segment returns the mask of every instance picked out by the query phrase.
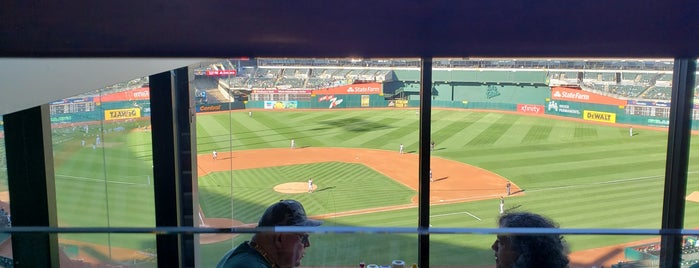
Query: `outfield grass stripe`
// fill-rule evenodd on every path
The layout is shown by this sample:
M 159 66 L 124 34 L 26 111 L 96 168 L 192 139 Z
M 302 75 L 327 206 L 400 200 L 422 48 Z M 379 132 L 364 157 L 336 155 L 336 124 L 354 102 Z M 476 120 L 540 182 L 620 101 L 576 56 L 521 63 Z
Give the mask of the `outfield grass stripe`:
M 503 163 L 507 163 L 507 168 L 516 168 L 555 164 L 560 165 L 581 165 L 588 164 L 593 165 L 606 164 L 610 162 L 615 163 L 627 161 L 632 162 L 640 160 L 636 149 L 632 148 L 619 149 L 621 148 L 595 147 L 598 151 L 587 150 L 590 152 L 569 151 L 549 152 L 545 154 L 535 154 L 528 157 L 518 157 L 506 158 L 485 162 L 478 162 L 478 166 L 488 169 L 496 169 L 502 166 Z M 665 160 L 665 153 L 659 150 L 657 153 L 645 153 L 642 160 Z
M 432 130 L 433 141 L 438 142 L 438 145 L 447 147 L 452 145 L 454 140 L 458 138 L 460 130 L 461 131 L 466 127 L 474 123 L 476 121 L 472 118 L 479 118 L 476 113 L 456 113 L 452 111 L 437 111 L 439 112 L 433 115 Z M 462 142 L 459 139 L 459 144 Z
M 487 114 L 484 116 L 475 123 L 469 127 L 470 131 L 477 131 L 472 129 L 476 127 L 479 129 L 477 134 L 471 137 L 464 140 L 465 141 L 464 146 L 469 146 L 490 145 L 494 144 L 500 137 L 506 129 L 512 126 L 506 126 L 502 123 L 509 120 L 502 118 L 509 118 L 501 114 Z
M 574 131 L 574 133 L 573 137 L 578 139 L 583 138 L 596 138 L 598 137 L 596 128 L 591 128 L 587 126 L 577 126 Z
M 540 180 L 547 179 L 547 180 L 556 181 L 561 178 L 572 178 L 583 175 L 589 177 L 617 172 L 620 170 L 634 170 L 638 171 L 643 170 L 651 171 L 664 168 L 664 164 L 657 161 L 638 161 L 622 163 L 616 163 L 604 164 L 605 160 L 594 160 L 592 161 L 582 161 L 583 164 L 574 166 L 567 163 L 559 163 L 548 165 L 540 165 L 525 169 L 521 167 L 517 168 L 524 174 L 521 175 L 529 177 L 536 178 Z M 594 163 L 594 165 L 588 166 L 587 163 Z M 626 158 L 630 160 L 634 158 Z M 525 172 L 526 169 L 530 172 Z
M 362 114 L 349 119 L 343 119 L 341 123 L 339 123 L 334 127 L 337 127 L 339 131 L 330 138 L 335 140 L 340 144 L 362 144 L 368 140 L 377 139 L 381 139 L 387 135 L 391 135 L 391 132 L 394 131 L 395 125 L 394 126 L 395 120 L 388 118 L 377 120 L 367 120 Z
M 478 122 L 485 119 L 483 118 L 488 114 L 484 113 L 467 112 L 465 117 L 460 121 L 454 122 L 455 127 L 449 127 L 455 131 L 451 136 L 443 140 L 437 140 L 439 148 L 463 148 L 466 140 L 468 141 L 477 136 L 481 131 L 482 124 Z
M 530 127 L 526 134 L 521 140 L 522 143 L 539 143 L 548 140 L 554 126 L 546 125 L 535 125 Z

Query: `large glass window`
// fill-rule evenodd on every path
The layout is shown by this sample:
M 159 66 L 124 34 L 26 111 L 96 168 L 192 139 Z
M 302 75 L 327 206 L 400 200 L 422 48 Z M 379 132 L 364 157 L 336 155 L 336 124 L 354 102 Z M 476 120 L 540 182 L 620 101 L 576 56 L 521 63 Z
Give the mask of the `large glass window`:
M 392 67 L 380 63 L 389 60 L 350 59 L 228 59 L 194 69 L 194 83 L 198 100 L 197 109 L 198 184 L 202 219 L 206 227 L 254 226 L 266 207 L 281 199 L 295 199 L 302 203 L 310 216 L 325 219 L 325 226 L 374 226 L 415 227 L 417 222 L 418 107 L 407 104 L 419 90 L 412 81 L 419 81 L 418 59 L 393 60 L 402 64 L 412 77 L 410 85 L 397 80 Z M 323 235 L 313 239 L 313 257 L 309 256 L 304 265 L 317 266 L 335 263 L 339 265 L 358 264 L 361 259 L 390 244 L 390 239 L 358 239 L 341 243 L 357 244 L 355 252 L 330 250 L 338 246 L 316 246 L 338 243 L 348 236 Z M 212 266 L 229 250 L 250 237 L 242 236 L 206 244 L 202 234 L 202 266 Z M 404 245 L 405 256 L 417 256 L 414 245 Z
M 690 142 L 688 169 L 686 174 L 687 176 L 687 181 L 685 199 L 684 224 L 684 228 L 689 229 L 695 229 L 699 228 L 699 161 L 697 161 L 697 151 L 699 140 L 696 139 L 697 129 L 699 129 L 699 122 L 695 121 L 699 118 L 695 115 L 699 113 L 696 99 L 699 97 L 699 84 L 697 84 L 695 79 L 695 85 L 688 85 L 692 90 L 692 96 L 694 96 L 692 113 L 693 117 L 691 118 L 692 134 Z M 683 253 L 694 254 L 699 251 L 699 244 L 697 236 L 686 236 L 683 248 Z M 695 78 L 699 73 L 699 72 L 695 72 Z M 699 263 L 699 260 L 695 260 L 694 263 Z
M 155 227 L 155 217 L 152 177 L 152 142 L 150 128 L 150 108 L 149 91 L 147 78 L 138 78 L 95 91 L 55 101 L 50 104 L 52 137 L 54 157 L 58 223 L 60 227 Z M 141 267 L 155 267 L 155 235 L 146 234 L 75 234 L 59 234 L 59 243 L 63 254 L 77 262 L 86 262 L 104 265 L 137 264 Z
M 407 265 L 418 262 L 418 198 L 421 181 L 429 184 L 429 229 L 429 251 L 430 267 L 492 267 L 494 233 L 481 233 L 457 228 L 496 228 L 499 216 L 508 212 L 525 211 L 542 214 L 556 221 L 562 229 L 623 230 L 632 232 L 661 229 L 671 98 L 673 60 L 665 59 L 514 59 L 434 58 L 430 90 L 430 123 L 429 150 L 420 151 L 421 94 L 420 59 L 329 59 L 243 58 L 220 59 L 190 67 L 196 129 L 195 216 L 199 228 L 255 227 L 265 208 L 283 198 L 301 201 L 310 217 L 325 220 L 324 227 L 352 228 L 351 232 L 312 233 L 303 266 L 355 266 L 361 262 L 386 266 L 399 259 Z M 152 149 L 151 126 L 148 78 L 136 79 L 49 103 L 59 227 L 155 227 Z M 156 267 L 155 234 L 102 233 L 59 233 L 60 254 L 71 259 L 72 264 L 117 265 L 140 267 Z M 660 237 L 649 235 L 575 235 L 564 235 L 570 252 L 571 267 L 607 267 L 625 262 L 654 267 L 659 261 Z M 199 266 L 213 267 L 227 251 L 252 238 L 250 234 L 199 234 Z M 11 225 L 7 180 L 3 141 L 0 163 L 0 224 Z M 685 228 L 696 228 L 694 197 L 696 179 L 690 158 L 686 199 Z M 699 262 L 696 251 L 698 237 L 685 236 L 682 265 L 687 266 Z M 430 158 L 429 177 L 420 178 L 419 159 L 426 156 Z M 0 243 L 0 263 L 12 257 L 2 249 Z
M 11 221 L 10 200 L 8 184 L 6 155 L 4 133 L 4 126 L 2 116 L 0 116 L 0 227 L 11 227 Z M 11 240 L 11 235 L 7 233 L 2 233 L 0 236 L 0 266 L 6 266 L 12 264 L 12 258 L 11 243 L 8 242 Z
M 431 208 L 431 224 L 435 227 L 494 227 L 500 214 L 515 211 L 526 211 L 543 214 L 555 220 L 564 228 L 660 228 L 667 140 L 670 100 L 663 81 L 672 73 L 672 60 L 639 60 L 646 64 L 627 64 L 627 60 L 539 59 L 459 59 L 434 59 L 432 94 L 432 140 L 435 145 L 431 152 L 433 179 L 431 194 L 433 204 L 446 204 Z M 624 244 L 642 241 L 639 236 L 568 236 L 572 259 L 590 250 L 606 250 L 611 255 L 620 250 Z M 483 241 L 463 240 L 437 236 L 430 239 L 435 247 L 441 240 L 452 239 L 452 244 L 483 249 L 489 248 L 488 237 L 473 237 Z M 446 265 L 438 250 L 430 249 L 432 264 Z M 615 259 L 598 259 L 589 266 L 608 266 L 619 261 Z M 645 69 L 650 64 L 664 68 Z M 450 66 L 475 66 L 455 69 Z M 470 263 L 480 262 L 475 257 Z

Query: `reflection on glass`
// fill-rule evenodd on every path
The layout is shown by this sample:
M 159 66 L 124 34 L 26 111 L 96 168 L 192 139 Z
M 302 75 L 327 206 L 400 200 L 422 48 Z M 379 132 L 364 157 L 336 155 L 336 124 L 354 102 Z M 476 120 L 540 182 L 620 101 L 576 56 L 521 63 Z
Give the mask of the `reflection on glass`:
M 690 148 L 687 178 L 686 196 L 684 222 L 684 228 L 691 229 L 695 229 L 699 228 L 699 161 L 697 161 L 697 156 L 699 156 L 695 150 L 699 150 L 698 139 L 694 135 L 699 127 L 699 112 L 697 98 L 699 98 L 699 84 L 696 83 L 693 85 L 694 107 L 692 115 L 692 136 L 690 139 Z M 699 75 L 699 72 L 695 72 L 695 77 Z
M 112 245 L 111 247 L 101 242 L 106 234 L 83 234 L 80 240 L 60 239 L 59 254 L 61 267 L 84 267 L 97 268 L 120 267 L 157 267 L 156 249 L 154 243 L 147 247 L 134 247 L 134 245 Z M 155 241 L 155 235 L 127 234 L 122 234 L 116 235 L 112 234 L 113 241 L 135 241 L 131 244 L 136 244 L 136 241 L 143 241 L 148 240 Z
M 417 108 L 418 102 L 401 94 L 397 84 L 392 84 L 390 96 L 386 88 L 396 78 L 387 60 L 342 59 L 230 59 L 193 68 L 197 107 L 197 133 L 199 202 L 202 212 L 199 216 L 204 226 L 218 227 L 239 226 L 254 226 L 266 207 L 280 199 L 295 199 L 301 201 L 310 217 L 323 218 L 329 226 L 417 226 L 417 191 L 418 123 Z M 401 59 L 394 62 L 404 68 L 417 71 L 419 61 L 415 59 Z M 230 249 L 238 243 L 224 240 L 222 248 Z M 211 253 L 220 257 L 226 251 L 222 249 Z M 332 256 L 313 263 L 327 263 Z M 360 260 L 349 254 L 353 259 L 351 263 L 357 264 Z M 204 252 L 211 248 L 202 241 Z M 361 241 L 361 248 L 370 246 Z M 321 249 L 314 244 L 312 251 Z M 414 240 L 408 246 L 414 249 Z
M 1 115 L 0 118 L 0 227 L 11 227 L 11 215 L 9 203 L 10 203 L 8 183 L 6 155 L 4 135 L 4 124 Z M 0 266 L 6 266 L 12 262 L 11 244 L 6 242 L 11 240 L 11 235 L 3 232 L 0 236 Z
M 564 242 L 567 246 L 570 267 L 658 267 L 660 243 L 660 237 L 656 236 L 584 235 L 563 235 Z M 494 234 L 490 235 L 446 234 L 432 234 L 430 238 L 430 266 L 443 267 L 492 267 L 496 264 L 495 251 L 490 247 L 496 242 L 497 236 Z M 699 262 L 695 255 L 697 250 L 696 237 L 685 237 L 682 267 L 688 267 L 692 264 Z M 611 245 L 597 242 L 602 240 L 621 241 L 628 242 Z
M 530 211 L 545 214 L 569 228 L 660 228 L 672 71 L 672 60 L 578 59 L 435 59 L 433 69 L 431 138 L 435 145 L 431 155 L 431 168 L 437 181 L 431 184 L 431 199 L 434 204 L 452 203 L 431 208 L 431 224 L 436 227 L 494 227 L 498 215 L 509 210 Z M 611 246 L 630 241 L 630 237 L 593 236 L 586 243 Z
M 206 103 L 198 104 L 197 124 L 200 203 L 206 217 L 234 219 L 250 224 L 270 202 L 282 198 L 294 198 L 312 201 L 309 209 L 316 215 L 339 213 L 346 211 L 399 205 L 410 206 L 415 195 L 416 180 L 410 171 L 384 161 L 389 158 L 415 166 L 417 155 L 417 120 L 413 110 L 380 111 L 371 109 L 350 111 L 342 108 L 362 108 L 395 106 L 395 101 L 387 100 L 382 94 L 380 81 L 388 79 L 389 70 L 341 68 L 334 66 L 320 68 L 300 67 L 272 67 L 284 63 L 273 60 L 227 60 L 194 70 L 195 78 L 196 96 L 207 96 Z M 236 77 L 212 75 L 226 72 L 220 70 L 236 70 Z M 226 113 L 209 113 L 210 111 L 230 110 Z M 398 154 L 402 143 L 404 154 Z M 390 177 L 403 179 L 398 183 Z M 306 86 L 310 80 L 313 87 Z M 356 202 L 363 199 L 369 203 Z M 222 85 L 230 89 L 221 90 Z
M 435 227 L 494 227 L 498 215 L 509 210 L 535 211 L 555 219 L 565 228 L 660 228 L 673 62 L 665 59 L 492 59 L 445 58 L 433 60 L 431 93 L 432 98 L 430 150 L 431 162 L 430 222 Z M 303 201 L 310 215 L 327 219 L 334 226 L 415 226 L 417 222 L 418 149 L 420 84 L 420 61 L 416 59 L 275 59 L 229 59 L 199 66 L 193 69 L 196 91 L 200 220 L 207 226 L 221 227 L 254 225 L 264 208 L 276 200 L 288 198 Z M 638 242 L 637 236 L 588 236 L 583 239 L 576 236 L 576 250 Z M 430 254 L 453 253 L 453 249 L 433 247 Z M 479 243 L 472 247 L 487 253 L 491 243 Z M 455 237 L 430 237 L 433 243 Z M 231 249 L 235 239 L 221 242 Z M 475 253 L 472 260 L 488 265 L 483 261 Z
M 374 264 L 389 267 L 394 260 L 402 260 L 408 268 L 412 264 L 417 262 L 417 236 L 413 234 L 365 234 L 309 234 L 310 247 L 306 248 L 304 256 L 301 261 L 301 267 L 358 267 L 362 261 L 367 265 Z M 250 239 L 251 235 L 240 235 L 226 242 L 207 244 L 201 244 L 202 259 L 201 267 L 214 267 L 227 251 Z
M 151 227 L 155 225 L 152 177 L 152 162 L 150 126 L 150 104 L 147 78 L 140 78 L 101 89 L 50 103 L 52 136 L 55 171 L 58 224 L 62 227 Z M 75 234 L 59 234 L 59 244 L 65 249 L 74 244 L 89 244 L 94 246 L 77 252 L 88 254 L 99 263 L 116 264 L 121 262 L 118 251 L 144 252 L 156 248 L 153 235 Z

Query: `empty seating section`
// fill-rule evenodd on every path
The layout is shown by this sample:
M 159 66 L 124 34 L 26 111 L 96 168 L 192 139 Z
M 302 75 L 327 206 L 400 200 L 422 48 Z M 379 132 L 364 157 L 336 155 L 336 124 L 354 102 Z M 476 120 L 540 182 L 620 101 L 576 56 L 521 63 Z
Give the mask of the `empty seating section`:
M 509 92 L 511 87 L 517 87 L 523 90 L 551 85 L 578 85 L 586 89 L 620 98 L 634 98 L 660 100 L 669 100 L 672 83 L 672 61 L 656 61 L 634 62 L 614 61 L 547 60 L 451 59 L 434 59 L 432 75 L 435 100 L 445 100 L 465 98 L 473 100 L 475 96 L 468 96 L 460 92 L 496 85 L 501 92 Z M 261 89 L 265 88 L 284 89 L 288 88 L 301 89 L 315 89 L 339 86 L 362 81 L 383 82 L 386 97 L 398 95 L 408 98 L 418 96 L 420 86 L 419 60 L 412 59 L 263 59 L 252 62 L 228 61 L 212 64 L 199 70 L 226 70 L 238 68 L 238 76 L 225 78 L 225 82 L 235 89 Z
M 584 72 L 583 80 L 586 81 L 590 81 L 590 80 L 602 82 L 616 82 L 615 75 L 615 73 L 611 72 Z
M 353 70 L 345 69 L 339 69 L 332 73 L 332 78 L 335 79 L 342 79 L 346 78 L 346 76 Z
M 296 89 L 303 88 L 304 83 L 305 79 L 299 78 L 291 78 L 283 77 L 279 79 L 280 80 L 276 83 L 275 87 L 284 88 L 294 88 Z
M 230 86 L 234 88 L 246 88 L 247 86 L 247 82 L 248 78 L 247 77 L 243 77 L 237 76 L 239 77 L 233 77 L 229 79 L 230 83 Z
M 577 71 L 576 72 L 554 71 L 553 71 L 549 73 L 549 80 L 555 84 L 566 84 L 570 85 L 579 84 L 578 75 Z
M 671 92 L 671 87 L 663 86 L 652 86 L 645 92 L 644 93 L 642 97 L 645 99 L 664 100 L 670 100 Z
M 277 68 L 257 68 L 255 72 L 253 73 L 251 78 L 247 80 L 247 88 L 255 89 L 270 88 L 275 88 L 275 85 L 281 74 L 281 69 Z
M 309 75 L 310 69 L 304 68 L 285 68 L 281 70 L 284 78 L 298 78 L 305 79 L 309 77 Z
M 623 97 L 633 98 L 637 98 L 638 97 L 648 88 L 647 86 L 639 85 L 629 85 L 619 84 L 617 85 L 609 85 L 609 92 Z

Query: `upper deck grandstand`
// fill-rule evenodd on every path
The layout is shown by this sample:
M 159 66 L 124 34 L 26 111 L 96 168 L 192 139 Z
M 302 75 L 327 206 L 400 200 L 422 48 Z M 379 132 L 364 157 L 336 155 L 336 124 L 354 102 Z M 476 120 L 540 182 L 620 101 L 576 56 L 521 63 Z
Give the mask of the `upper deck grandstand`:
M 502 84 L 541 86 L 570 86 L 621 99 L 658 100 L 669 100 L 671 84 L 672 60 L 645 59 L 540 59 L 464 58 L 440 58 L 433 61 L 433 74 L 435 83 L 486 84 Z M 216 93 L 220 92 L 232 94 L 231 98 L 242 100 L 254 89 L 320 89 L 362 82 L 398 83 L 397 89 L 390 86 L 385 88 L 388 98 L 399 92 L 401 97 L 417 96 L 418 88 L 411 84 L 419 82 L 419 59 L 307 59 L 285 58 L 257 58 L 244 60 L 236 59 L 227 60 L 203 67 L 207 70 L 237 70 L 235 75 L 218 76 L 220 88 L 211 93 L 223 99 L 229 98 Z M 198 70 L 199 78 L 206 70 Z

